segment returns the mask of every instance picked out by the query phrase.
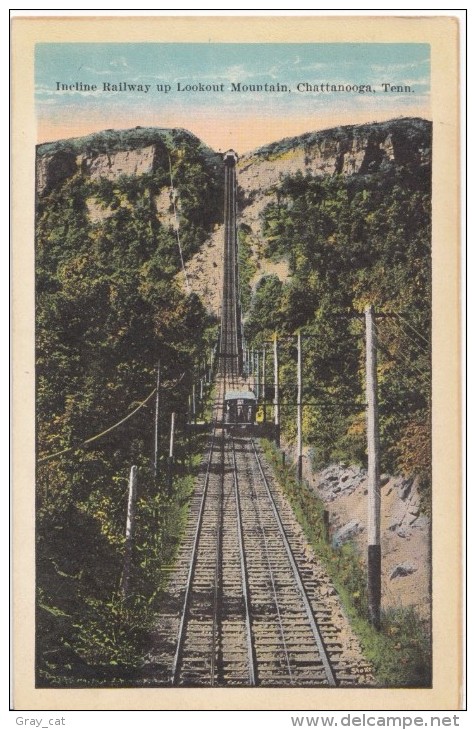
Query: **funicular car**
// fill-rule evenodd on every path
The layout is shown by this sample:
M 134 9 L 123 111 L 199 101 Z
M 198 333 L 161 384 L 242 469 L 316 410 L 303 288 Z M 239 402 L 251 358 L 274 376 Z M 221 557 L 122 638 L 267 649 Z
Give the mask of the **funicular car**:
M 241 390 L 243 391 L 236 390 L 225 393 L 224 406 L 224 423 L 227 428 L 236 427 L 244 429 L 252 427 L 256 421 L 256 395 L 251 391 Z

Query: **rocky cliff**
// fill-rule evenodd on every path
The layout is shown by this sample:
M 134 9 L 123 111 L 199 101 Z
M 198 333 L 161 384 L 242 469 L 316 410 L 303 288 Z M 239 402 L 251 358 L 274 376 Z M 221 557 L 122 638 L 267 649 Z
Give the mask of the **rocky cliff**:
M 266 206 L 276 198 L 276 187 L 285 176 L 299 174 L 317 177 L 340 175 L 347 177 L 369 175 L 377 173 L 384 175 L 403 167 L 416 171 L 431 165 L 431 143 L 432 127 L 431 122 L 417 118 L 403 118 L 380 123 L 343 126 L 284 139 L 250 152 L 240 159 L 237 166 L 237 178 L 240 194 L 240 222 L 250 228 L 250 236 L 258 277 L 275 272 L 284 282 L 289 274 L 284 261 L 277 271 L 276 265 L 263 259 L 261 243 L 261 214 Z
M 251 181 L 257 177 L 256 170 L 263 165 L 273 174 L 269 181 L 271 185 L 278 180 L 283 170 L 289 173 L 300 171 L 304 174 L 318 175 L 353 174 L 367 174 L 393 166 L 412 165 L 425 165 L 429 163 L 431 144 L 431 122 L 413 117 L 385 122 L 360 125 L 350 125 L 306 134 L 292 138 L 288 138 L 260 148 L 246 155 L 239 160 L 240 184 L 246 188 Z
M 160 164 L 168 169 L 168 155 L 171 150 L 179 148 L 185 142 L 197 149 L 206 157 L 211 158 L 215 155 L 192 134 L 181 129 L 143 128 L 139 127 L 132 130 L 109 130 L 84 137 L 44 144 L 37 147 L 36 185 L 38 195 L 46 194 L 72 176 L 79 172 L 93 180 L 103 178 L 114 180 L 122 176 L 137 176 L 153 173 Z
M 392 120 L 387 122 L 339 127 L 281 140 L 248 153 L 237 162 L 237 178 L 239 193 L 239 222 L 248 227 L 255 272 L 252 286 L 265 274 L 277 274 L 284 282 L 288 277 L 287 261 L 271 262 L 263 256 L 260 214 L 276 194 L 276 187 L 285 176 L 298 173 L 314 176 L 338 175 L 359 176 L 380 172 L 384 174 L 399 166 L 424 167 L 430 165 L 431 137 L 431 122 L 413 118 Z M 184 142 L 209 160 L 217 171 L 220 166 L 220 157 L 184 129 L 138 128 L 131 130 L 110 130 L 80 138 L 39 145 L 37 149 L 37 194 L 44 196 L 78 173 L 93 181 L 102 178 L 113 181 L 124 175 L 134 177 L 153 173 L 159 168 L 168 170 L 170 149 L 179 150 Z M 220 274 L 221 268 L 222 240 L 216 231 L 204 247 L 186 266 L 193 289 L 202 297 L 211 311 L 217 311 L 221 289 Z M 172 226 L 168 181 L 164 179 L 164 187 L 155 199 L 158 218 L 165 225 Z M 111 212 L 102 205 L 97 205 L 94 199 L 88 199 L 89 220 L 96 222 L 108 216 Z

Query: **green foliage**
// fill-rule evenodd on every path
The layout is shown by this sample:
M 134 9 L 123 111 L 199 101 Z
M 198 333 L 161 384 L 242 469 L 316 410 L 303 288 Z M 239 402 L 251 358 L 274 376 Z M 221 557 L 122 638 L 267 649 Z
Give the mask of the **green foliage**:
M 59 152 L 66 152 L 91 155 L 113 153 L 118 151 L 131 150 L 154 144 L 163 150 L 181 146 L 185 143 L 189 143 L 200 149 L 204 157 L 208 159 L 217 159 L 218 155 L 201 143 L 199 139 L 189 132 L 183 129 L 175 129 L 151 127 L 137 127 L 133 129 L 120 130 L 112 129 L 96 133 L 83 137 L 69 139 L 38 145 L 37 150 L 38 157 L 55 154 Z
M 282 465 L 279 451 L 268 441 L 262 439 L 261 444 L 285 495 L 291 504 L 294 512 L 317 556 L 321 560 L 338 591 L 352 625 L 360 640 L 367 659 L 371 662 L 378 685 L 384 687 L 431 687 L 431 639 L 427 623 L 420 619 L 412 608 L 383 612 L 380 631 L 375 630 L 368 621 L 367 610 L 367 591 L 364 565 L 350 542 L 333 549 L 325 540 L 323 516 L 324 504 L 310 489 L 296 481 L 291 467 Z
M 245 319 L 245 337 L 251 347 L 257 347 L 276 331 L 280 340 L 280 372 L 283 434 L 291 440 L 294 435 L 296 388 L 296 331 L 300 329 L 303 336 L 303 397 L 304 405 L 303 430 L 305 440 L 313 447 L 315 466 L 323 466 L 332 461 L 365 463 L 365 363 L 363 313 L 365 306 L 372 303 L 377 311 L 379 393 L 381 404 L 382 470 L 419 476 L 421 486 L 428 491 L 431 481 L 430 403 L 431 355 L 431 195 L 429 167 L 416 163 L 412 150 L 418 138 L 423 145 L 424 131 L 416 124 L 407 156 L 399 147 L 399 155 L 405 164 L 395 165 L 362 175 L 316 177 L 299 173 L 281 179 L 261 217 L 265 255 L 273 260 L 286 259 L 291 273 L 290 280 L 282 284 L 275 276 L 261 279 L 251 299 Z M 265 154 L 284 153 L 280 147 Z M 398 134 L 396 122 L 391 133 Z
M 428 154 L 431 143 L 431 123 L 425 120 L 417 118 L 402 118 L 383 122 L 358 125 L 349 125 L 306 133 L 296 137 L 285 138 L 262 147 L 254 152 L 254 156 L 260 160 L 272 161 L 293 153 L 298 150 L 304 150 L 306 163 L 308 164 L 312 154 L 317 149 L 334 148 L 337 153 L 348 146 L 350 135 L 357 143 L 361 140 L 371 140 L 376 156 L 381 156 L 378 146 L 390 137 L 398 157 L 397 164 L 407 163 L 411 164 L 422 152 Z
M 177 192 L 184 255 L 192 254 L 222 215 L 221 169 L 216 168 L 217 158 L 205 151 L 194 137 L 178 130 L 164 137 L 137 129 L 137 134 L 107 133 L 65 143 L 65 149 L 90 154 L 137 146 L 148 141 L 157 145 L 155 171 L 144 176 L 93 180 L 81 170 L 37 199 L 36 274 L 37 452 L 40 458 L 69 448 L 69 452 L 37 464 L 37 681 L 39 686 L 68 686 L 115 685 L 130 681 L 144 654 L 147 637 L 159 607 L 165 567 L 173 561 L 185 519 L 193 477 L 185 477 L 189 455 L 203 448 L 196 438 L 188 444 L 185 427 L 189 397 L 200 359 L 216 338 L 216 327 L 196 295 L 185 295 L 175 279 L 180 267 L 175 232 L 159 220 L 154 199 L 170 181 L 169 158 Z M 130 598 L 125 602 L 119 591 L 123 566 L 129 469 L 135 463 L 139 471 Z M 126 422 L 87 447 L 79 447 L 84 440 L 107 429 L 137 407 L 155 387 L 157 361 L 161 359 L 161 397 L 159 417 L 160 450 L 159 479 L 155 481 L 152 470 L 155 398 Z M 176 478 L 170 495 L 166 487 L 166 444 L 172 410 L 176 413 Z M 40 154 L 52 154 L 63 146 L 41 148 Z
M 260 340 L 268 338 L 274 331 L 276 327 L 276 314 L 280 309 L 279 305 L 282 297 L 282 284 L 276 275 L 261 277 L 256 287 L 251 301 L 250 314 L 246 321 L 246 338 L 257 342 Z
M 244 224 L 241 224 L 238 230 L 238 264 L 239 268 L 240 302 L 244 312 L 249 308 L 252 294 L 251 287 L 251 281 L 256 271 L 256 267 L 252 259 L 252 247 L 250 239 L 251 229 Z

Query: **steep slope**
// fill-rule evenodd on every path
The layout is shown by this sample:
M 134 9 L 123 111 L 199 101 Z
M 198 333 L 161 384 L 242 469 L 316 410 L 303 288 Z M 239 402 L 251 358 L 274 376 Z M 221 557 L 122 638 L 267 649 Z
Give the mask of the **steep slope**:
M 161 403 L 159 426 L 164 441 L 172 410 L 183 427 L 196 365 L 215 339 L 214 321 L 220 297 L 223 236 L 223 166 L 220 158 L 187 131 L 137 128 L 42 145 L 37 148 L 36 284 L 37 302 L 37 432 L 39 457 L 66 451 L 39 464 L 37 486 L 38 686 L 87 686 L 90 679 L 115 680 L 140 662 L 141 642 L 153 616 L 157 588 L 178 536 L 170 529 L 187 497 L 159 493 L 150 466 L 152 426 L 149 406 L 114 433 L 80 451 L 76 447 L 137 406 L 155 385 L 157 361 L 160 357 L 166 398 Z M 431 206 L 431 126 L 422 120 L 395 120 L 387 123 L 344 127 L 277 142 L 245 156 L 238 164 L 241 280 L 248 342 L 258 350 L 278 330 L 283 393 L 282 434 L 291 443 L 295 436 L 295 350 L 290 338 L 299 327 L 305 335 L 305 402 L 303 430 L 314 470 L 365 462 L 365 418 L 362 328 L 356 318 L 341 318 L 371 303 L 390 316 L 379 323 L 379 371 L 383 469 L 412 479 L 419 491 L 419 517 L 429 513 L 431 460 L 430 380 Z M 138 510 L 137 562 L 133 581 L 137 591 L 134 605 L 125 607 L 117 591 L 122 564 L 126 473 L 136 463 L 143 473 Z M 184 260 L 193 294 L 184 290 L 176 232 L 178 219 Z M 333 516 L 336 531 L 347 524 L 348 510 L 344 504 Z M 178 438 L 178 450 L 185 464 L 187 443 Z M 314 486 L 326 492 L 326 475 Z M 406 580 L 400 573 L 392 579 L 392 586 Z M 274 377 L 268 361 L 268 383 Z
M 292 138 L 286 138 L 248 153 L 239 160 L 237 167 L 237 178 L 240 191 L 240 219 L 250 230 L 254 258 L 261 271 L 252 283 L 256 284 L 259 277 L 268 273 L 275 273 L 283 282 L 289 278 L 289 269 L 283 260 L 278 268 L 267 260 L 262 246 L 261 225 L 260 217 L 265 207 L 279 195 L 279 186 L 285 177 L 298 175 L 320 177 L 342 175 L 343 177 L 390 174 L 398 168 L 429 169 L 431 162 L 431 122 L 416 118 L 408 118 L 379 123 L 346 126 L 308 133 Z
M 43 194 L 79 171 L 94 179 L 101 177 L 116 179 L 122 175 L 136 176 L 153 172 L 162 166 L 167 173 L 169 167 L 168 158 L 171 152 L 186 148 L 198 151 L 206 164 L 216 165 L 221 158 L 191 133 L 184 129 L 150 128 L 137 127 L 130 130 L 107 130 L 84 137 L 63 140 L 37 145 L 37 192 Z

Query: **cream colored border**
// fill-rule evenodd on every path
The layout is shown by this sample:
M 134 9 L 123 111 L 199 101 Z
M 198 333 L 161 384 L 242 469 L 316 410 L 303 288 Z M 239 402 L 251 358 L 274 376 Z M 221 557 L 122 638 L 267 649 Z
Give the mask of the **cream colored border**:
M 458 64 L 458 21 L 448 17 L 311 17 L 244 17 L 54 18 L 14 18 L 12 23 L 13 177 L 13 269 L 14 439 L 13 462 L 14 556 L 14 589 L 13 622 L 14 636 L 13 693 L 15 710 L 134 709 L 160 709 L 421 710 L 455 710 L 461 708 L 461 653 L 462 636 L 461 611 L 461 512 L 459 282 Z M 34 44 L 39 41 L 60 42 L 187 42 L 423 42 L 432 44 L 432 96 L 434 131 L 433 317 L 433 404 L 434 502 L 433 525 L 434 684 L 432 690 L 315 690 L 303 689 L 255 690 L 161 689 L 37 690 L 34 686 L 34 272 L 33 252 L 35 128 L 33 85 Z

